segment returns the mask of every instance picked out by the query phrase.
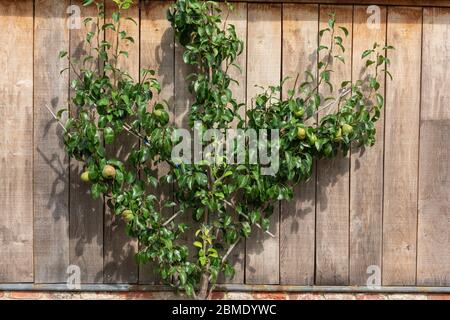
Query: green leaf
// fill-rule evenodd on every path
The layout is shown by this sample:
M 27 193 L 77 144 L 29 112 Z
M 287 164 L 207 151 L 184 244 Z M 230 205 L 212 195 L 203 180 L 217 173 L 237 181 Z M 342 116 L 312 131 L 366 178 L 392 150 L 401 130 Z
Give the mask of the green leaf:
M 63 58 L 68 55 L 67 51 L 63 51 L 65 50 L 59 52 L 59 58 Z
M 115 136 L 114 131 L 112 128 L 108 127 L 107 126 L 104 130 L 104 138 L 106 143 L 109 144 L 113 142 Z
M 128 20 L 132 22 L 137 26 L 138 24 L 136 20 L 131 17 L 127 17 L 126 20 Z
M 109 29 L 114 31 L 116 30 L 114 24 L 110 23 L 106 23 L 108 24 L 105 24 L 102 26 L 102 30 L 107 30 Z
M 94 1 L 95 0 L 83 0 L 82 6 L 83 5 L 84 6 L 88 6 L 92 4 Z
M 59 120 L 64 112 L 68 112 L 68 109 L 64 109 L 66 108 L 62 109 L 58 110 L 58 111 L 56 115 Z
M 112 18 L 114 22 L 114 23 L 118 23 L 118 22 L 120 19 L 120 12 L 113 12 L 112 14 Z
M 249 217 L 252 224 L 253 224 L 259 221 L 261 216 L 259 212 L 257 211 L 252 211 L 251 213 L 250 211 Z
M 365 66 L 368 67 L 373 64 L 376 63 L 372 60 L 367 60 Z
M 179 273 L 180 284 L 183 285 L 185 285 L 187 280 L 187 276 L 185 272 L 183 271 Z
M 243 222 L 242 223 L 242 230 L 244 237 L 248 238 L 250 235 L 251 231 L 251 227 L 249 223 L 245 221 Z
M 339 30 L 340 28 L 344 33 L 346 37 L 350 34 L 349 33 L 348 29 L 342 26 L 339 26 Z
M 98 183 L 94 183 L 93 185 L 92 183 L 91 190 L 91 194 L 93 198 L 94 199 L 100 198 L 99 197 L 101 193 L 101 189 L 99 184 Z
M 208 256 L 211 257 L 218 258 L 218 254 L 217 250 L 213 248 L 209 248 L 208 251 Z
M 335 20 L 333 19 L 329 19 L 328 22 L 328 26 L 332 29 L 333 29 L 335 24 Z
M 362 57 L 361 58 L 363 59 L 368 56 L 373 52 L 375 51 L 372 50 L 366 50 L 362 53 Z
M 194 246 L 199 248 L 203 248 L 203 244 L 201 242 L 197 241 L 196 240 L 193 244 Z

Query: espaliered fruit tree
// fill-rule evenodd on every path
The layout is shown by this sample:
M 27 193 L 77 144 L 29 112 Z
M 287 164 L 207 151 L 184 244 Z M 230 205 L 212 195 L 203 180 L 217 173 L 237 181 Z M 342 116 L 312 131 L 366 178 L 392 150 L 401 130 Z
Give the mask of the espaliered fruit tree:
M 355 82 L 343 81 L 341 88 L 335 88 L 336 97 L 324 97 L 318 94 L 318 86 L 331 86 L 332 63 L 343 63 L 343 39 L 349 32 L 343 27 L 335 28 L 335 15 L 330 14 L 327 28 L 319 31 L 319 39 L 329 32 L 330 43 L 320 43 L 317 50 L 322 58 L 317 63 L 317 73 L 305 72 L 307 81 L 289 88 L 287 97 L 280 99 L 283 83 L 262 89 L 249 106 L 236 100 L 229 86 L 235 81 L 228 72 L 230 68 L 239 68 L 235 61 L 243 50 L 243 42 L 237 36 L 233 25 L 224 23 L 217 2 L 197 0 L 177 0 L 168 11 L 167 16 L 175 32 L 176 40 L 183 49 L 183 61 L 195 70 L 185 81 L 194 99 L 188 113 L 190 127 L 200 122 L 199 131 L 202 135 L 207 129 L 227 130 L 233 126 L 243 130 L 278 130 L 277 143 L 279 166 L 276 174 L 264 175 L 260 164 L 247 162 L 232 165 L 224 161 L 201 160 L 190 164 L 172 158 L 172 149 L 182 138 L 174 134 L 177 128 L 169 120 L 168 103 L 153 99 L 160 86 L 153 70 L 143 69 L 138 80 L 117 66 L 119 57 L 127 58 L 128 53 L 122 49 L 125 42 L 135 42 L 120 25 L 127 13 L 131 0 L 114 0 L 116 6 L 109 23 L 103 23 L 105 15 L 103 2 L 87 0 L 83 4 L 96 6 L 98 14 L 83 21 L 93 32 L 88 32 L 85 39 L 91 53 L 76 59 L 64 52 L 60 53 L 61 58 L 68 59 L 76 78 L 70 83 L 74 94 L 69 103 L 70 112 L 64 124 L 64 144 L 70 156 L 82 162 L 85 168 L 80 180 L 90 184 L 93 198 L 103 196 L 109 208 L 126 222 L 128 235 L 139 240 L 138 262 L 153 263 L 163 282 L 183 291 L 189 296 L 200 299 L 208 298 L 214 288 L 220 272 L 232 277 L 234 270 L 228 258 L 239 242 L 249 237 L 256 228 L 268 231 L 273 210 L 278 201 L 292 199 L 294 185 L 310 179 L 313 160 L 345 155 L 351 147 L 372 146 L 375 142 L 375 122 L 379 119 L 383 101 L 379 80 L 387 71 L 386 50 L 393 47 L 376 45 L 362 53 L 368 76 Z M 124 160 L 108 156 L 104 146 L 118 144 L 117 136 L 126 134 L 141 141 Z M 162 176 L 157 176 L 152 168 L 164 163 L 170 169 Z M 113 33 L 116 40 L 110 43 L 99 36 L 106 31 Z M 161 199 L 155 189 L 173 190 L 173 194 Z M 55 117 L 59 121 L 66 110 L 62 108 Z M 317 121 L 318 111 L 328 113 Z M 245 120 L 238 112 L 247 109 Z

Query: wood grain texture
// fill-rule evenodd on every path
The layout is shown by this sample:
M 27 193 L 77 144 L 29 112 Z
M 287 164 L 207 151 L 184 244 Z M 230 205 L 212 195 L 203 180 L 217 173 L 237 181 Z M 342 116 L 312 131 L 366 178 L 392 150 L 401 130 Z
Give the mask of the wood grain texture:
M 226 17 L 227 25 L 234 25 L 238 38 L 244 41 L 244 49 L 240 56 L 237 57 L 236 63 L 240 66 L 241 71 L 231 66 L 228 71 L 231 77 L 239 82 L 239 85 L 231 82 L 230 87 L 237 102 L 240 103 L 245 103 L 246 99 L 246 82 L 247 50 L 247 3 L 234 3 L 234 10 L 228 11 L 226 4 L 220 3 L 223 12 L 223 21 Z M 220 283 L 244 283 L 245 271 L 245 239 L 242 239 L 236 246 L 230 255 L 229 262 L 235 267 L 235 275 L 231 278 L 225 278 L 222 274 L 217 281 Z M 239 111 L 241 117 L 245 118 L 245 107 L 242 107 Z M 232 125 L 233 128 L 237 128 L 237 120 Z
M 343 5 L 345 4 L 368 5 L 380 5 L 403 6 L 412 6 L 435 7 L 450 7 L 450 3 L 446 0 L 313 0 L 315 1 L 309 0 L 245 0 L 249 3 L 256 2 L 263 3 L 267 2 L 272 3 L 281 3 L 279 2 L 288 3 L 311 4 L 311 3 L 322 4 L 339 4 Z M 241 2 L 244 0 L 231 0 L 228 2 Z
M 385 139 L 384 201 L 383 226 L 383 252 L 382 285 L 414 285 L 416 281 L 417 191 L 419 129 L 420 91 L 420 70 L 417 66 L 421 64 L 422 9 L 414 8 L 388 7 L 387 43 L 397 48 L 387 54 L 391 61 L 391 73 L 396 76 L 386 84 Z
M 280 227 L 280 283 L 284 285 L 314 285 L 315 253 L 315 210 L 316 168 L 314 164 L 312 177 L 308 182 L 299 184 L 294 190 L 294 199 L 282 202 L 280 216 L 281 220 Z M 285 84 L 283 88 L 283 97 L 287 97 L 287 90 L 294 86 L 296 75 L 300 74 L 298 84 L 306 80 L 303 71 L 308 70 L 313 74 L 317 74 L 317 55 L 316 51 L 318 44 L 317 34 L 319 9 L 318 5 L 283 4 L 283 37 L 282 78 L 291 77 Z
M 33 65 L 33 1 L 12 2 L 5 0 L 0 0 L 0 7 L 0 63 L 1 72 L 0 79 L 0 175 L 2 179 L 0 186 L 0 282 L 33 282 L 33 143 L 33 77 L 32 73 Z
M 318 161 L 317 178 L 316 229 L 316 285 L 348 285 L 349 272 L 348 268 L 349 258 L 349 202 L 349 156 L 338 155 L 335 159 L 322 159 Z M 344 64 L 337 60 L 332 66 L 331 82 L 334 88 L 339 88 L 342 81 L 351 80 L 352 72 L 351 68 L 352 22 L 353 6 L 320 6 L 320 29 L 327 28 L 330 12 L 336 12 L 336 31 L 340 25 L 344 27 L 349 31 L 348 37 L 344 37 L 343 45 L 347 50 L 340 55 L 348 62 Z M 336 95 L 336 92 L 330 93 L 328 85 L 320 85 L 319 92 L 322 96 Z M 323 37 L 323 44 L 328 45 L 330 33 L 325 33 Z M 319 112 L 319 119 L 325 114 Z M 325 53 L 321 50 L 321 56 Z
M 442 66 L 448 65 L 450 58 L 450 9 L 438 8 L 425 8 L 423 12 L 423 32 L 422 55 L 422 71 L 421 120 L 450 120 L 450 106 L 449 108 L 450 94 L 449 86 L 450 80 L 450 68 Z
M 422 75 L 421 106 L 421 117 L 419 167 L 418 219 L 417 268 L 417 285 L 426 286 L 450 286 L 450 178 L 450 145 L 448 139 L 450 135 L 450 95 L 448 87 L 450 80 L 449 68 L 441 67 L 450 61 L 450 9 L 426 8 L 423 12 Z
M 417 285 L 424 286 L 448 286 L 450 282 L 450 239 L 449 235 L 450 225 L 450 160 L 450 145 L 448 140 L 450 135 L 450 120 L 428 120 L 422 122 L 420 136 L 419 194 L 418 241 L 417 270 Z
M 135 257 L 138 247 L 138 241 L 129 237 L 126 233 L 126 224 L 117 213 L 113 212 L 105 205 L 104 248 L 104 283 L 136 283 L 138 280 L 138 267 Z M 126 31 L 128 35 L 134 38 L 135 42 L 124 41 L 120 43 L 120 50 L 128 51 L 128 58 L 121 55 L 118 62 L 118 67 L 127 71 L 135 81 L 139 81 L 139 26 L 129 20 L 122 20 L 121 25 L 121 29 Z M 123 131 L 115 140 L 113 145 L 106 145 L 106 150 L 109 157 L 125 161 L 133 148 L 137 147 L 139 143 L 138 139 Z M 139 5 L 135 2 L 131 8 L 123 13 L 124 17 L 132 17 L 139 25 Z M 106 1 L 106 22 L 112 22 L 111 15 L 115 8 L 115 3 Z M 115 46 L 116 40 L 112 33 L 107 31 L 104 37 Z
M 443 7 L 449 7 L 450 3 L 446 0 L 313 0 L 315 1 L 309 0 L 245 0 L 250 3 L 253 2 L 258 2 L 265 3 L 263 2 L 277 3 L 281 2 L 286 3 L 291 3 L 308 4 L 312 3 L 323 4 L 339 4 L 372 5 L 386 5 L 397 6 L 401 5 L 406 6 Z M 229 2 L 241 1 L 243 0 L 232 0 Z
M 33 182 L 34 196 L 34 231 L 35 283 L 41 283 L 64 282 L 67 277 L 66 271 L 69 264 L 69 210 L 68 206 L 69 188 L 68 182 L 69 174 L 68 158 L 64 149 L 62 138 L 63 134 L 62 130 L 45 106 L 51 108 L 55 113 L 61 108 L 67 108 L 69 78 L 67 72 L 60 75 L 61 70 L 68 67 L 68 62 L 59 58 L 59 51 L 69 51 L 69 33 L 66 23 L 66 11 L 70 1 L 39 0 L 35 2 L 34 71 L 34 178 Z
M 91 184 L 82 182 L 80 176 L 84 169 L 83 163 L 74 159 L 70 159 L 70 174 L 69 201 L 70 223 L 69 229 L 70 245 L 70 265 L 77 265 L 80 269 L 81 283 L 103 283 L 103 199 L 92 199 L 90 192 Z M 70 29 L 70 55 L 73 63 L 86 54 L 95 54 L 85 39 L 87 32 L 94 32 L 96 27 L 94 23 L 87 26 L 82 21 L 88 17 L 96 17 L 97 13 L 95 6 L 82 6 L 83 0 L 72 0 L 71 5 L 77 5 L 81 9 L 80 16 L 80 28 L 74 28 Z M 70 80 L 74 80 L 77 76 L 74 69 L 70 69 Z M 84 66 L 87 67 L 98 63 L 98 59 L 96 59 Z M 72 115 L 76 115 L 77 110 L 73 107 L 70 111 Z M 74 90 L 70 90 L 69 95 L 72 98 L 75 94 Z M 74 65 L 78 74 L 80 66 Z M 92 41 L 96 43 L 96 36 Z
M 350 285 L 366 285 L 368 276 L 368 266 L 376 266 L 381 269 L 382 249 L 382 221 L 383 199 L 383 168 L 384 108 L 376 126 L 376 141 L 374 146 L 362 149 L 356 145 L 352 146 L 350 180 L 350 264 L 349 268 L 350 278 Z M 367 24 L 367 20 L 371 13 L 367 13 L 367 6 L 354 6 L 352 77 L 354 82 L 358 79 L 363 79 L 370 74 L 374 74 L 374 67 L 366 69 L 364 65 L 364 61 L 361 57 L 364 50 L 371 48 L 375 42 L 384 47 L 386 40 L 386 7 L 380 7 L 380 25 Z M 380 94 L 384 95 L 384 74 L 380 79 Z
M 281 5 L 267 4 L 248 4 L 248 52 L 247 75 L 247 106 L 251 108 L 251 99 L 256 96 L 260 89 L 254 88 L 256 84 L 263 86 L 273 85 L 277 85 L 281 79 L 279 78 L 281 73 L 281 30 L 282 26 L 281 15 Z M 246 283 L 251 284 L 279 284 L 279 208 L 276 204 L 274 212 L 271 218 L 269 231 L 273 233 L 275 237 L 271 237 L 259 229 L 253 228 L 251 237 L 246 241 Z
M 141 38 L 141 44 L 140 51 L 142 68 L 152 69 L 156 71 L 156 76 L 162 87 L 160 94 L 156 96 L 154 101 L 165 100 L 168 102 L 171 122 L 173 119 L 174 87 L 174 34 L 169 22 L 166 18 L 166 12 L 171 3 L 163 1 L 142 2 L 141 11 L 141 22 L 140 26 Z M 139 265 L 139 283 L 159 283 L 159 278 L 154 272 L 154 264 L 150 263 L 147 265 Z M 173 188 L 173 184 L 169 186 L 164 186 L 153 191 L 158 199 L 167 199 L 172 196 L 170 193 Z M 162 164 L 155 168 L 155 173 L 160 177 L 168 172 L 169 168 L 168 165 Z M 163 211 L 167 219 L 174 213 L 173 208 L 167 208 Z M 149 107 L 151 110 L 153 103 Z

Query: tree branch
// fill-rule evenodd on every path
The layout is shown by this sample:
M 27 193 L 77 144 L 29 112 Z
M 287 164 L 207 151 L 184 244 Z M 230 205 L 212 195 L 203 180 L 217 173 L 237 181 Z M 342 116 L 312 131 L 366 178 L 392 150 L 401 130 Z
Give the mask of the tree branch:
M 340 95 L 334 100 L 329 102 L 329 103 L 322 107 L 316 110 L 308 119 L 316 115 L 320 112 L 328 108 L 336 103 L 341 101 L 341 99 L 351 92 L 351 88 L 347 88 L 343 91 L 342 91 Z
M 222 264 L 224 263 L 232 251 L 238 243 L 239 243 L 241 238 L 239 236 L 238 238 L 229 248 L 225 254 L 222 259 Z
M 179 214 L 183 212 L 182 210 L 181 210 L 177 212 L 173 215 L 166 221 L 164 222 L 162 226 L 165 227 L 167 225 L 176 218 Z
M 274 234 L 267 230 L 264 230 L 259 223 L 254 223 L 254 225 L 273 238 L 277 237 Z M 226 204 L 236 211 L 236 210 L 232 203 L 231 203 L 224 199 L 225 200 L 223 200 L 225 204 Z
M 70 135 L 64 125 L 60 120 L 55 114 L 51 108 L 47 105 L 45 105 L 45 106 L 50 113 L 57 122 L 62 128 L 64 131 Z

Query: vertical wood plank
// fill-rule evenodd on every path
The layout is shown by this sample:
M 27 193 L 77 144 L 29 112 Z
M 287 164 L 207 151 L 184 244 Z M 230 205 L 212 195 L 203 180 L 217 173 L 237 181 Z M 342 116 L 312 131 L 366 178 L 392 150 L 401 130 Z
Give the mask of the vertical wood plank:
M 418 168 L 419 120 L 420 98 L 420 68 L 421 58 L 422 8 L 388 7 L 387 42 L 397 48 L 387 54 L 391 61 L 391 73 L 396 76 L 386 84 L 385 137 L 384 201 L 383 228 L 383 264 L 382 285 L 414 285 L 416 281 L 417 190 Z
M 70 264 L 78 266 L 80 269 L 81 283 L 103 283 L 103 203 L 102 199 L 92 199 L 90 192 L 91 184 L 82 182 L 80 176 L 84 169 L 83 163 L 74 159 L 70 159 L 70 188 L 69 192 L 70 232 Z M 70 58 L 80 61 L 80 58 L 86 54 L 96 55 L 85 40 L 87 32 L 95 30 L 95 25 L 84 26 L 83 20 L 88 17 L 96 18 L 97 12 L 97 8 L 93 5 L 85 7 L 82 4 L 83 0 L 72 0 L 70 4 L 80 7 L 80 28 L 72 28 L 70 31 Z M 75 70 L 70 69 L 70 79 L 73 80 L 77 77 Z M 70 114 L 75 115 L 78 111 L 72 109 Z M 74 95 L 74 90 L 69 91 L 70 98 Z M 94 38 L 93 43 L 97 42 Z M 74 66 L 78 69 L 80 66 Z
M 237 35 L 244 43 L 244 49 L 241 55 L 237 59 L 237 63 L 241 69 L 241 73 L 237 68 L 231 67 L 229 69 L 229 75 L 234 79 L 238 81 L 239 85 L 231 82 L 230 87 L 237 102 L 240 103 L 245 103 L 246 99 L 246 83 L 247 37 L 247 3 L 233 3 L 234 10 L 229 12 L 225 4 L 221 3 L 221 7 L 223 11 L 222 16 L 223 21 L 228 16 L 227 21 L 226 19 L 228 25 L 234 25 Z M 217 282 L 228 283 L 244 283 L 245 270 L 244 266 L 245 262 L 245 239 L 242 239 L 240 243 L 238 243 L 230 255 L 229 260 L 235 268 L 235 273 L 233 277 L 229 279 L 224 277 L 222 274 Z M 243 106 L 239 111 L 241 116 L 245 118 L 245 109 Z M 233 123 L 233 127 L 236 128 L 237 122 Z
M 316 180 L 314 167 L 312 176 L 310 180 L 295 187 L 293 200 L 281 202 L 280 245 L 280 283 L 286 285 L 314 285 L 315 251 L 315 190 Z M 282 78 L 292 77 L 284 83 L 283 96 L 287 96 L 287 90 L 293 87 L 297 74 L 300 74 L 300 83 L 305 80 L 303 72 L 309 70 L 312 74 L 317 74 L 317 56 L 316 51 L 318 44 L 318 5 L 283 4 L 283 37 Z
M 166 18 L 166 11 L 172 3 L 167 1 L 142 2 L 140 31 L 141 35 L 141 48 L 140 52 L 142 69 L 143 68 L 156 70 L 156 78 L 160 81 L 162 92 L 154 98 L 157 100 L 166 100 L 170 108 L 172 108 L 174 101 L 174 33 L 169 21 Z M 150 263 L 147 265 L 139 265 L 139 283 L 156 283 L 160 280 L 154 273 L 154 264 Z M 172 195 L 170 193 L 173 186 L 165 187 L 155 191 L 157 198 L 161 198 L 166 199 Z M 168 166 L 162 164 L 155 168 L 159 177 L 166 174 L 169 169 Z M 168 219 L 173 213 L 173 208 L 167 208 L 165 212 Z M 171 109 L 169 111 L 171 121 L 173 121 L 173 110 Z
M 367 271 L 369 266 L 373 265 L 381 268 L 383 191 L 383 163 L 384 109 L 376 126 L 376 142 L 374 146 L 366 149 L 362 149 L 355 145 L 351 155 L 350 188 L 350 285 L 366 285 L 368 276 Z M 386 7 L 380 7 L 380 25 L 369 25 L 367 21 L 370 15 L 367 11 L 367 6 L 354 6 L 353 39 L 352 77 L 354 82 L 358 79 L 364 79 L 368 74 L 361 56 L 364 50 L 371 48 L 375 42 L 382 46 L 386 43 Z M 384 89 L 384 80 L 380 80 L 380 86 Z M 370 68 L 368 72 L 373 74 L 374 69 Z M 384 94 L 384 90 L 380 88 L 380 94 Z
M 41 283 L 64 282 L 67 277 L 66 271 L 69 264 L 69 220 L 68 199 L 69 195 L 68 180 L 69 173 L 68 158 L 65 152 L 62 140 L 62 130 L 45 106 L 50 107 L 54 112 L 63 107 L 67 107 L 68 89 L 68 72 L 60 75 L 60 71 L 68 66 L 67 60 L 59 59 L 59 52 L 63 50 L 67 51 L 69 47 L 69 33 L 66 24 L 66 11 L 69 5 L 69 1 L 40 0 L 35 3 L 34 72 L 34 184 L 34 227 L 35 243 L 34 247 L 35 265 L 35 282 Z
M 323 159 L 318 162 L 317 185 L 316 221 L 316 285 L 348 285 L 349 242 L 349 157 L 338 156 L 333 159 Z M 320 6 L 320 29 L 327 28 L 330 12 L 336 12 L 336 31 L 339 26 L 346 27 L 349 32 L 348 37 L 344 37 L 343 44 L 346 50 L 342 55 L 347 63 L 343 64 L 337 59 L 332 67 L 331 82 L 334 88 L 339 88 L 342 81 L 351 79 L 352 18 L 353 6 L 330 6 Z M 330 96 L 328 85 L 321 85 L 319 91 L 322 96 Z M 323 37 L 323 44 L 328 45 L 330 33 L 325 33 Z M 319 113 L 319 118 L 324 114 Z M 333 95 L 338 94 L 334 91 Z
M 450 100 L 449 79 L 450 81 L 450 68 L 446 67 L 450 60 L 450 9 L 444 8 L 423 8 L 423 32 L 422 55 L 422 71 L 421 120 L 446 120 L 450 119 L 450 108 L 448 104 Z
M 420 132 L 419 196 L 418 245 L 417 268 L 417 286 L 448 286 L 450 282 L 450 242 L 449 238 L 450 222 L 450 197 L 449 193 L 450 187 L 450 145 L 448 140 L 450 135 L 450 119 L 444 120 L 430 120 L 422 122 Z
M 450 225 L 450 145 L 448 140 L 450 136 L 450 92 L 447 87 L 450 82 L 450 70 L 446 66 L 450 60 L 450 10 L 441 8 L 424 8 L 423 15 L 422 71 L 421 115 L 419 169 L 418 219 L 417 268 L 417 285 L 424 286 L 450 286 L 450 239 L 449 235 Z
M 32 74 L 33 64 L 33 0 L 15 2 L 0 0 L 0 67 L 2 71 L 0 78 L 0 174 L 2 178 L 0 192 L 0 282 L 33 282 L 33 276 L 33 138 L 33 78 Z
M 251 107 L 251 100 L 259 92 L 255 85 L 267 86 L 279 84 L 281 71 L 281 5 L 277 4 L 264 4 L 248 3 L 248 39 L 247 88 L 247 105 Z M 254 228 L 251 236 L 246 243 L 246 283 L 251 284 L 279 284 L 279 207 L 275 206 L 274 212 L 271 218 L 270 227 L 270 231 L 275 235 L 274 239 L 259 229 Z
M 125 229 L 126 225 L 119 213 L 113 212 L 105 205 L 104 247 L 104 283 L 136 283 L 138 279 L 138 266 L 135 257 L 138 246 L 137 240 L 129 237 L 126 233 Z M 118 63 L 118 67 L 127 71 L 135 81 L 139 81 L 139 26 L 129 20 L 123 18 L 130 17 L 139 23 L 139 4 L 134 2 L 130 8 L 122 12 L 122 17 L 121 28 L 126 31 L 128 35 L 134 38 L 135 43 L 124 41 L 120 43 L 120 50 L 128 51 L 128 58 L 122 55 L 119 59 Z M 137 146 L 140 141 L 124 132 L 116 138 L 113 145 L 107 145 L 106 149 L 109 156 L 123 161 L 126 160 L 131 150 Z M 106 1 L 106 22 L 112 22 L 111 15 L 116 9 L 116 4 L 112 2 Z M 115 46 L 116 41 L 112 33 L 107 30 L 104 37 Z

